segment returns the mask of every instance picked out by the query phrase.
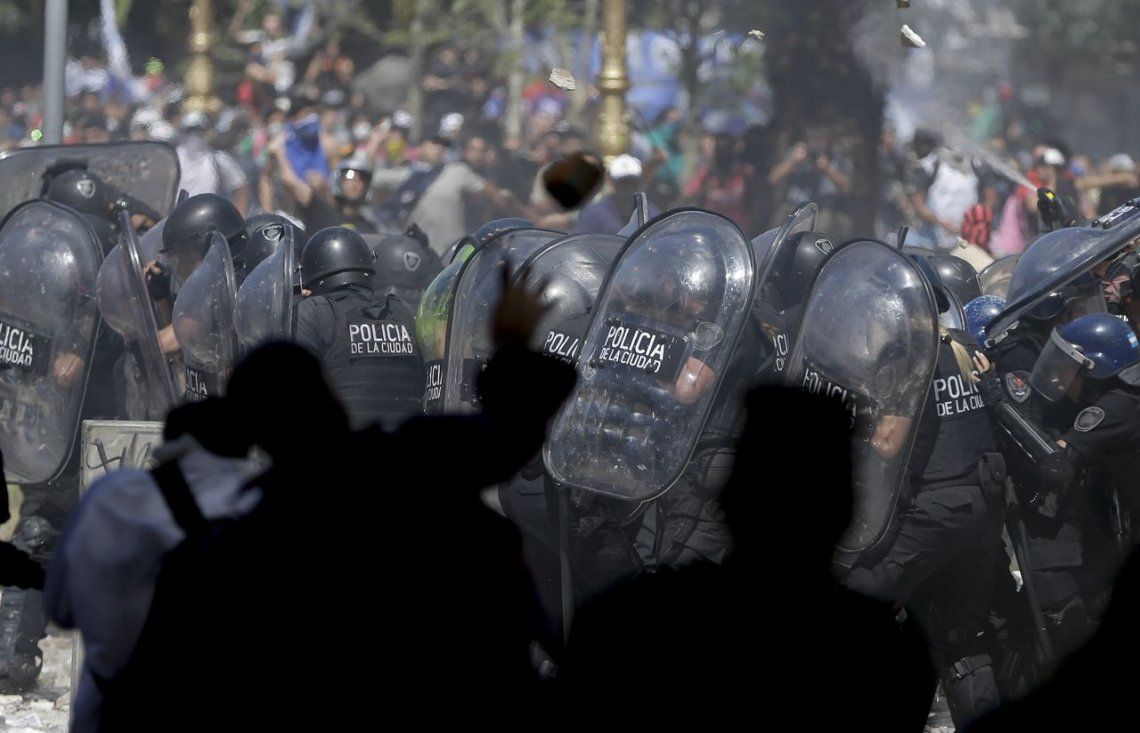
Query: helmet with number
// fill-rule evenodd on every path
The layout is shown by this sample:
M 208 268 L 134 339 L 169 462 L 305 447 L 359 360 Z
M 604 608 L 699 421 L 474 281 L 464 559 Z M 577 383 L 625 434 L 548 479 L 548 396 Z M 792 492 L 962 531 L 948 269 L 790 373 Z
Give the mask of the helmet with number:
M 977 344 L 984 344 L 986 338 L 985 327 L 1002 312 L 1005 306 L 1005 300 L 995 295 L 983 295 L 968 302 L 964 307 L 964 312 L 966 319 L 968 332 Z
M 305 245 L 300 262 L 302 286 L 316 294 L 323 294 L 351 285 L 361 285 L 372 288 L 375 270 L 375 255 L 361 235 L 346 227 L 329 227 L 314 234 Z

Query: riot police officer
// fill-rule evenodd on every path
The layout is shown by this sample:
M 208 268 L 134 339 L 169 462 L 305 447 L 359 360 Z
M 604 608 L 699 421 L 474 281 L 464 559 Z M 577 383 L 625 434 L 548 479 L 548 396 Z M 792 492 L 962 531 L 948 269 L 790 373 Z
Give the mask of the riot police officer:
M 420 413 L 424 384 L 422 356 L 415 338 L 414 317 L 409 307 L 394 295 L 375 292 L 375 262 L 373 252 L 358 233 L 343 227 L 331 227 L 315 233 L 303 249 L 300 265 L 302 286 L 308 295 L 298 306 L 296 320 L 296 340 L 320 358 L 333 391 L 344 406 L 355 428 L 379 421 L 385 428 L 393 428 L 406 418 Z
M 177 293 L 178 288 L 194 271 L 207 255 L 214 233 L 219 234 L 227 240 L 235 266 L 244 259 L 249 241 L 244 220 L 237 208 L 226 199 L 216 194 L 206 193 L 188 198 L 176 207 L 166 219 L 162 231 L 162 248 L 160 252 L 170 262 L 170 270 L 158 263 L 148 263 L 147 269 L 152 295 L 161 300 Z M 178 351 L 180 347 L 173 326 L 167 326 L 158 334 L 163 353 L 170 354 Z
M 998 566 L 995 559 L 1002 550 L 1001 538 L 1004 462 L 996 450 L 990 420 L 971 377 L 970 340 L 965 333 L 940 328 L 937 361 L 907 469 L 912 493 L 895 537 L 882 552 L 863 556 L 846 577 L 846 583 L 855 590 L 908 606 L 925 628 L 956 725 L 961 726 L 999 704 L 996 676 L 984 633 Z M 933 266 L 919 255 L 914 260 L 934 289 L 939 312 L 946 313 L 951 305 Z M 891 421 L 882 415 L 871 444 L 876 451 L 888 450 Z
M 1029 557 L 1020 558 L 1023 572 L 1032 574 L 1038 603 L 1052 644 L 1063 654 L 1082 643 L 1091 631 L 1090 599 L 1084 591 L 1099 584 L 1088 582 L 1087 566 L 1097 547 L 1105 546 L 1105 534 L 1084 510 L 1091 509 L 1091 502 L 1079 510 L 1059 514 L 1054 503 L 1043 506 L 1035 498 L 1041 494 L 1036 458 L 1026 453 L 1020 441 L 1006 430 L 999 430 L 997 434 L 1020 504 L 1033 510 L 1023 512 Z M 1011 409 L 1052 437 L 1058 437 L 1073 422 L 1077 409 L 1072 402 L 1050 402 L 1030 386 L 1030 375 L 1054 328 L 1069 319 L 1066 303 L 1074 289 L 1070 287 L 1053 293 L 1018 320 L 1018 325 L 984 352 L 994 365 L 996 378 Z
M 1008 397 L 985 355 L 976 355 L 976 365 L 984 375 L 981 381 L 981 393 L 986 404 L 1015 437 L 1040 449 L 1036 455 L 1037 477 L 1042 493 L 1056 492 L 1064 503 L 1076 499 L 1070 495 L 1080 483 L 1082 471 L 1101 466 L 1118 488 L 1131 496 L 1135 494 L 1140 461 L 1140 343 L 1127 323 L 1107 314 L 1088 314 L 1053 330 L 1030 375 L 1030 386 L 1053 404 L 1066 398 L 1080 408 L 1068 429 L 1055 441 L 1049 440 L 1040 425 L 1028 420 L 1017 421 L 1010 419 Z
M 212 236 L 215 232 L 222 235 L 228 242 L 236 271 L 246 252 L 249 242 L 245 221 L 235 206 L 226 199 L 216 194 L 207 193 L 188 198 L 174 209 L 165 222 L 162 234 L 162 254 L 167 255 L 174 269 L 173 275 L 180 282 L 184 281 L 204 257 L 209 248 Z

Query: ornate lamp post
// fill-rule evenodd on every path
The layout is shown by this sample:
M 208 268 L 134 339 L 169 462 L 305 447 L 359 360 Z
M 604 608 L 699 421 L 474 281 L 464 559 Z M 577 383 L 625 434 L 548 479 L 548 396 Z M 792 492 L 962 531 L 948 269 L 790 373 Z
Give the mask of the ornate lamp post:
M 188 112 L 195 111 L 215 114 L 220 111 L 222 103 L 214 94 L 214 70 L 210 54 L 214 40 L 212 0 L 194 0 L 190 13 L 191 30 L 190 45 L 192 56 L 185 78 L 186 99 L 183 104 L 183 109 Z
M 630 87 L 626 62 L 627 0 L 603 0 L 603 31 L 602 64 L 596 85 L 603 97 L 599 120 L 598 141 L 602 154 L 608 160 L 629 151 L 630 139 L 625 94 Z

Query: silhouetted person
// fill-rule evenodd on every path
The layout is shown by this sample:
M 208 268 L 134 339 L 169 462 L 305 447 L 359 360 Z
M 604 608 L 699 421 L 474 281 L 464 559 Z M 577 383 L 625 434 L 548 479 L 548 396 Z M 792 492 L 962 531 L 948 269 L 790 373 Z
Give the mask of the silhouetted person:
M 73 731 L 86 731 L 130 729 L 137 698 L 157 678 L 145 678 L 147 662 L 137 649 L 150 632 L 146 630 L 164 567 L 189 535 L 185 520 L 176 512 L 178 498 L 168 498 L 159 472 L 123 468 L 101 478 L 90 487 L 69 521 L 49 570 L 45 599 L 49 617 L 63 627 L 80 629 L 85 652 L 72 719 Z M 164 443 L 154 453 L 161 466 L 177 468 L 190 500 L 207 519 L 233 519 L 255 507 L 259 494 L 242 488 L 257 471 L 245 458 L 251 443 L 236 433 L 223 401 L 213 398 L 172 410 L 164 430 Z
M 733 536 L 733 548 L 722 567 L 704 563 L 639 577 L 583 606 L 573 622 L 561 678 L 564 709 L 577 712 L 576 724 L 587 724 L 598 710 L 605 710 L 607 721 L 621 720 L 651 729 L 661 724 L 673 728 L 690 719 L 772 721 L 792 729 L 829 730 L 921 731 L 929 709 L 935 677 L 919 632 L 896 621 L 893 609 L 840 587 L 833 579 L 829 566 L 833 549 L 850 520 L 853 500 L 847 415 L 837 403 L 795 391 L 768 387 L 755 390 L 748 397 L 748 421 L 738 447 L 736 465 L 720 499 Z M 807 469 L 797 460 L 806 450 L 822 458 Z
M 1140 647 L 1140 627 L 1136 624 L 1140 614 L 1140 555 L 1134 552 L 1117 577 L 1111 600 L 1096 632 L 1086 644 L 1068 657 L 1051 679 L 1021 700 L 1008 703 L 977 721 L 966 729 L 967 733 L 994 733 L 1010 731 L 1058 732 L 1065 731 L 1121 731 L 1135 729 L 1134 696 L 1140 682 L 1135 663 Z
M 533 588 L 522 562 L 517 531 L 480 504 L 478 490 L 512 475 L 540 449 L 546 423 L 574 384 L 573 369 L 525 348 L 541 311 L 536 292 L 507 290 L 493 326 L 499 349 L 479 379 L 485 411 L 478 415 L 413 419 L 391 434 L 377 427 L 354 433 L 312 355 L 299 346 L 277 342 L 254 351 L 233 371 L 225 400 L 229 430 L 247 436 L 272 458 L 272 467 L 251 483 L 263 496 L 254 511 L 229 525 L 208 524 L 167 559 L 147 624 L 131 662 L 138 662 L 132 708 L 121 729 L 147 724 L 163 730 L 216 730 L 289 729 L 312 724 L 294 702 L 343 695 L 349 689 L 384 690 L 383 715 L 415 714 L 417 720 L 468 719 L 471 706 L 505 694 L 521 713 L 540 691 L 529 657 L 530 642 L 541 632 Z M 361 706 L 361 720 L 375 718 L 370 706 Z

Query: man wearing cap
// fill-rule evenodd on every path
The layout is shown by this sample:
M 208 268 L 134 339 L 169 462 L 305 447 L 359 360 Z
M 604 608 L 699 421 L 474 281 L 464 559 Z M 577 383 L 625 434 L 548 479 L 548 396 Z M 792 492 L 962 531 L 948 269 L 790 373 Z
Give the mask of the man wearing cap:
M 608 167 L 607 172 L 609 191 L 589 205 L 581 212 L 572 233 L 590 233 L 615 234 L 626 226 L 633 214 L 635 207 L 634 196 L 641 187 L 643 169 L 640 161 L 631 155 L 626 154 L 615 157 Z M 649 209 L 650 219 L 661 212 L 650 202 Z

